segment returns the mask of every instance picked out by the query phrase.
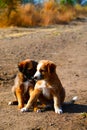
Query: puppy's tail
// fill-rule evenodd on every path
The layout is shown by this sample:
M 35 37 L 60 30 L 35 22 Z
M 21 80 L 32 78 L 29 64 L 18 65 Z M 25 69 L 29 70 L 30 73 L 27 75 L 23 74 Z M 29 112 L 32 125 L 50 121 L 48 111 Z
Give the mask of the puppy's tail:
M 70 105 L 75 103 L 75 102 L 78 98 L 79 97 L 75 96 L 70 100 L 72 101 L 66 102 L 63 103 L 66 104 Z
M 74 104 L 75 102 L 78 98 L 77 96 L 74 96 L 70 102 L 68 103 L 70 104 Z

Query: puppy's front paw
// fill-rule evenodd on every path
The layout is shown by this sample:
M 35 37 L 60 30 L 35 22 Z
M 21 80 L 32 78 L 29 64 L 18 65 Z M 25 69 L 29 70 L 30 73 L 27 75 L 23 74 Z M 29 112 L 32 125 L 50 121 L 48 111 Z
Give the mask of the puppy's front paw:
M 29 112 L 29 109 L 24 107 L 24 108 L 21 109 L 21 112 Z
M 36 113 L 37 112 L 38 113 L 42 112 L 41 109 L 37 109 Z
M 56 108 L 55 111 L 55 113 L 62 114 L 63 113 L 62 108 Z

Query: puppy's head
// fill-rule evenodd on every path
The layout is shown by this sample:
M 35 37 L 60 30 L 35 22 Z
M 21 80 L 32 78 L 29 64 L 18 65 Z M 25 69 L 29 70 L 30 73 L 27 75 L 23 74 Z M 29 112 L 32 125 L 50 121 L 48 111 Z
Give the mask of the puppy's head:
M 29 79 L 35 74 L 37 66 L 38 63 L 36 61 L 29 59 L 28 59 L 21 61 L 18 65 L 19 71 L 22 73 Z
M 52 61 L 45 60 L 41 60 L 38 64 L 37 66 L 37 70 L 34 76 L 34 79 L 38 80 L 41 79 L 48 79 L 54 72 L 55 74 L 56 66 Z

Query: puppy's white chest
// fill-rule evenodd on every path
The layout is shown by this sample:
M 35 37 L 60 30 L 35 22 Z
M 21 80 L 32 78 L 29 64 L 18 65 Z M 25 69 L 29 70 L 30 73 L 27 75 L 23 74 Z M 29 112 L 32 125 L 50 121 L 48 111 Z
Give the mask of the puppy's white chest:
M 50 97 L 50 92 L 49 88 L 44 87 L 42 90 L 43 95 L 48 98 Z
M 39 89 L 43 90 L 42 91 L 42 93 L 45 97 L 49 98 L 50 96 L 50 85 L 48 88 L 46 82 L 44 80 L 41 85 L 40 84 Z
M 24 93 L 26 93 L 28 91 L 29 87 L 31 84 L 29 81 L 27 81 L 23 83 L 24 85 Z

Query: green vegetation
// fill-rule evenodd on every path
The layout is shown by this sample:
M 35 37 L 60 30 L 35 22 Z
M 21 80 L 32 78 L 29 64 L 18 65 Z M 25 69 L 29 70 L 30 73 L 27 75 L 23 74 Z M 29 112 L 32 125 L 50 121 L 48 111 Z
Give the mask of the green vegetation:
M 74 5 L 76 4 L 76 0 L 60 0 L 61 5 L 62 4 L 63 4 L 67 5 L 65 4 Z
M 87 118 L 87 113 L 85 112 L 83 113 L 81 113 L 81 115 L 83 118 Z
M 6 3 L 2 0 L 0 0 L 0 8 L 5 8 L 6 7 Z

